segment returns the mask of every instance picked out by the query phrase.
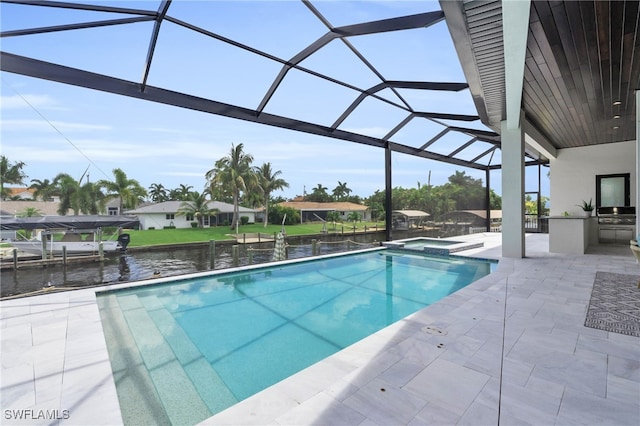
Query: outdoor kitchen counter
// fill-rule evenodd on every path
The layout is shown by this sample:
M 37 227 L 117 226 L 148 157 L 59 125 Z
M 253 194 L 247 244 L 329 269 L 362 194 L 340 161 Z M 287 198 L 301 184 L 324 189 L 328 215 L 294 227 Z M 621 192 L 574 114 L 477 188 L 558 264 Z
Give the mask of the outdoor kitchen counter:
M 578 216 L 549 216 L 549 252 L 556 253 L 584 254 L 592 239 L 590 235 L 595 228 L 595 218 Z

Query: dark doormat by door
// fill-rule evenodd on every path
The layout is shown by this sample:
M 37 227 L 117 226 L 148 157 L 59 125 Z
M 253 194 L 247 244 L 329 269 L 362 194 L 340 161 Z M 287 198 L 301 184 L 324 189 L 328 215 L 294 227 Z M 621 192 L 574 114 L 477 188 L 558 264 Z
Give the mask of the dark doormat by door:
M 640 280 L 640 276 L 597 271 L 584 326 L 588 327 L 632 336 L 640 337 L 640 291 L 638 287 Z

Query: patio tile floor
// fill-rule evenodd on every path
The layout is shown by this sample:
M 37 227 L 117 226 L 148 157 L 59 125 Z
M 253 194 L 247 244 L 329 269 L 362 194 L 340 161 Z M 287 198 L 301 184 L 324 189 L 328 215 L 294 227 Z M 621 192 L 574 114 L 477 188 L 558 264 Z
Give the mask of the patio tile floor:
M 568 424 L 637 425 L 640 414 L 640 338 L 584 327 L 584 320 L 596 271 L 640 275 L 640 268 L 626 246 L 603 245 L 592 247 L 586 255 L 561 255 L 548 253 L 548 235 L 527 234 L 527 259 L 501 259 L 497 272 L 414 314 L 206 420 L 203 424 L 348 424 L 352 425 L 421 424 L 457 424 L 488 425 L 499 424 Z M 122 421 L 94 289 L 85 289 L 0 302 L 0 346 L 1 352 L 0 401 L 3 424 L 114 425 Z M 474 234 L 462 238 L 483 241 L 485 247 L 464 251 L 463 255 L 500 259 L 500 234 Z

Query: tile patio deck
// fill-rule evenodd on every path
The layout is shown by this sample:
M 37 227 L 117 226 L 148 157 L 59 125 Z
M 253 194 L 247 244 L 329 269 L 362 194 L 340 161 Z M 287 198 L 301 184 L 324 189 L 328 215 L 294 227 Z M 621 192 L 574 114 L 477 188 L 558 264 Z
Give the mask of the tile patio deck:
M 594 247 L 585 255 L 548 254 L 548 235 L 527 235 L 527 259 L 500 259 L 498 270 L 493 274 L 212 417 L 203 424 L 343 424 L 356 425 L 421 424 L 526 425 L 568 424 L 637 425 L 640 417 L 640 338 L 583 327 L 596 270 L 640 275 L 640 268 L 626 246 L 602 245 Z M 22 425 L 39 424 L 88 425 L 123 423 L 93 288 L 0 302 L 0 319 L 2 371 L 0 380 L 2 423 Z M 492 258 L 500 258 L 500 234 L 475 234 L 463 238 L 484 240 L 485 247 L 466 251 L 464 255 Z M 31 419 L 40 416 L 58 419 Z

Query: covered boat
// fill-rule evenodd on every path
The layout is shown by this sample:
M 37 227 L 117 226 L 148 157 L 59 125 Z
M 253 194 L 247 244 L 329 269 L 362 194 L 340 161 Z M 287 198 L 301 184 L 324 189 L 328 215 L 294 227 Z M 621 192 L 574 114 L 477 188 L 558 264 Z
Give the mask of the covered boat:
M 34 238 L 27 240 L 11 240 L 7 241 L 10 245 L 19 250 L 27 253 L 39 255 L 62 255 L 65 250 L 68 255 L 83 255 L 100 253 L 101 245 L 103 253 L 123 251 L 129 242 L 129 234 L 118 233 L 117 239 L 107 240 L 102 241 L 102 230 L 106 227 L 117 227 L 119 231 L 123 228 L 135 228 L 139 226 L 137 217 L 123 216 L 80 215 L 82 216 L 51 216 L 16 218 L 4 218 L 0 220 L 0 229 L 5 230 L 22 230 L 37 231 Z

